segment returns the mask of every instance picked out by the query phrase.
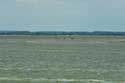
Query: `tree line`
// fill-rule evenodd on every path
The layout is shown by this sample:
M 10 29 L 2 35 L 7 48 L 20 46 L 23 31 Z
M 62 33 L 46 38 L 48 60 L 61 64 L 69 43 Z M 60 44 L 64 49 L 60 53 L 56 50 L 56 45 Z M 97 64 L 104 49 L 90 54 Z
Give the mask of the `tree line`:
M 104 31 L 100 31 L 86 32 L 72 32 L 58 31 L 38 31 L 34 32 L 26 31 L 0 31 L 0 35 L 125 35 L 125 32 L 118 32 Z

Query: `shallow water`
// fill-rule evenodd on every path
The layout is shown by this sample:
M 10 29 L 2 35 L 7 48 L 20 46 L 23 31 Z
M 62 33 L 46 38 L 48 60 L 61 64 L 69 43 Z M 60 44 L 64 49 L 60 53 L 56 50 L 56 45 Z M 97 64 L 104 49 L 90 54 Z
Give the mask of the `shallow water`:
M 111 83 L 111 82 L 114 83 L 118 81 L 122 82 L 125 81 L 124 76 L 125 78 L 125 56 L 124 58 L 125 53 L 124 51 L 125 47 L 125 43 L 123 42 L 115 42 L 95 41 L 90 41 L 86 42 L 80 41 L 64 41 L 46 40 L 42 41 L 30 40 L 16 40 L 10 39 L 12 40 L 0 40 L 0 80 L 18 80 L 16 81 L 25 80 L 38 81 L 62 81 L 69 82 L 78 79 L 83 79 L 81 83 L 88 79 L 97 79 L 104 80 L 105 83 L 108 83 L 107 80 Z M 76 80 L 78 81 L 80 81 L 80 80 Z

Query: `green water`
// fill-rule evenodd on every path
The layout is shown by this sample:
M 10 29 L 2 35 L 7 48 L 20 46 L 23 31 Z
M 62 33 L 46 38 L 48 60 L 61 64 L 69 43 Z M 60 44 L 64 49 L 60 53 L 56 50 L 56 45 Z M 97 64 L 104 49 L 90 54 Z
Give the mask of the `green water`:
M 92 41 L 90 42 L 68 41 L 43 41 L 45 42 L 39 41 L 27 41 L 23 40 L 15 41 L 10 40 L 8 41 L 2 40 L 0 43 L 0 83 L 53 83 L 50 79 L 66 79 L 87 80 L 92 79 L 103 80 L 111 82 L 121 83 L 125 82 L 125 42 L 96 42 Z M 46 82 L 42 82 L 45 81 L 41 79 L 48 79 L 48 81 Z M 42 80 L 32 81 L 36 79 L 40 79 Z M 21 79 L 20 80 L 16 81 L 13 81 L 17 79 Z M 62 82 L 65 83 L 73 83 L 71 82 Z M 30 79 L 29 81 L 27 80 L 25 82 L 25 79 Z M 73 82 L 75 83 L 79 83 L 79 82 Z M 49 78 L 50 80 L 51 82 L 49 82 Z M 80 83 L 84 83 L 85 82 L 81 82 Z M 89 83 L 91 82 L 87 82 L 85 83 Z M 61 82 L 56 82 L 59 83 Z

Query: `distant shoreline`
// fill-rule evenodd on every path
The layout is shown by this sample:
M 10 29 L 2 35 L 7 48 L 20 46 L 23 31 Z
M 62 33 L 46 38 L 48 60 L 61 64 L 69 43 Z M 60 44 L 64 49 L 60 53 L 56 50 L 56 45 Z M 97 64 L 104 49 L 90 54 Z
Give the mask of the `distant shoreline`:
M 62 31 L 38 31 L 34 32 L 28 31 L 0 31 L 0 35 L 105 35 L 109 36 L 107 35 L 121 36 L 125 36 L 125 32 L 120 32 L 106 31 L 100 31 L 86 32 L 76 32 L 78 31 L 74 32 L 70 31 L 72 32 L 68 31 L 70 32 Z
M 47 40 L 52 41 L 79 41 L 83 42 L 96 41 L 94 42 L 98 41 L 101 42 L 106 42 L 104 41 L 109 42 L 115 42 L 113 41 L 118 42 L 125 42 L 125 36 L 121 35 L 123 36 L 120 36 L 116 35 L 118 36 L 114 35 L 116 36 L 112 35 L 0 35 L 0 40 L 4 40 L 8 41 L 15 40 L 20 40 L 18 41 L 23 40 L 38 41 L 47 41 L 45 40 L 49 41 Z

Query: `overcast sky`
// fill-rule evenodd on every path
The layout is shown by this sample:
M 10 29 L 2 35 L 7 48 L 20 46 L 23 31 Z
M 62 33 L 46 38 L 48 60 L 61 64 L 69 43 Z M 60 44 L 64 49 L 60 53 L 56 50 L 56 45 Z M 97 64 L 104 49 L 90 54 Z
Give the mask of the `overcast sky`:
M 15 0 L 0 0 L 0 30 L 21 30 L 40 31 L 95 31 L 99 30 L 104 31 L 125 31 L 125 0 Z

